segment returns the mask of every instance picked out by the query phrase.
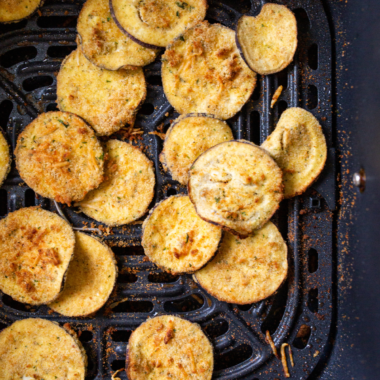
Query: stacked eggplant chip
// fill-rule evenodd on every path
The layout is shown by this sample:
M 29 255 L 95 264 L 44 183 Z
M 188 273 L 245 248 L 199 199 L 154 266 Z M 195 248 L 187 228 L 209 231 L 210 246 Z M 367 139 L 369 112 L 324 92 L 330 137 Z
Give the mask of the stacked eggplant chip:
M 84 316 L 93 313 L 102 307 L 108 299 L 116 282 L 117 269 L 112 251 L 96 239 L 83 233 L 74 233 L 69 223 L 56 214 L 37 207 L 28 207 L 11 213 L 5 218 L 0 221 L 0 289 L 17 301 L 33 305 L 48 304 L 54 310 L 64 315 L 71 316 Z
M 193 274 L 196 283 L 219 300 L 239 304 L 248 304 L 267 298 L 276 292 L 286 278 L 288 269 L 287 247 L 277 227 L 269 221 L 282 200 L 303 193 L 319 175 L 326 161 L 327 149 L 321 126 L 312 114 L 300 108 L 291 108 L 283 113 L 274 131 L 260 147 L 248 141 L 235 139 L 226 121 L 238 113 L 250 98 L 256 86 L 257 74 L 266 75 L 281 71 L 292 62 L 297 46 L 297 25 L 293 14 L 285 5 L 265 4 L 257 17 L 242 16 L 235 31 L 219 24 L 210 24 L 205 20 L 207 0 L 87 0 L 78 18 L 78 48 L 63 61 L 57 80 L 57 101 L 61 111 L 42 114 L 19 135 L 15 151 L 16 165 L 21 177 L 37 194 L 74 207 L 98 222 L 113 227 L 137 222 L 147 212 L 153 199 L 156 182 L 153 163 L 137 147 L 109 136 L 128 125 L 133 127 L 136 116 L 147 92 L 143 66 L 153 62 L 163 47 L 161 75 L 165 94 L 169 102 L 180 115 L 172 124 L 166 135 L 160 160 L 173 179 L 187 186 L 188 194 L 166 198 L 154 206 L 143 224 L 142 245 L 148 258 L 159 267 L 173 274 Z M 55 311 L 66 316 L 88 316 L 100 309 L 108 299 L 116 283 L 117 269 L 112 251 L 96 238 L 74 231 L 69 223 L 55 214 L 38 208 L 25 208 L 10 214 L 0 222 L 0 289 L 18 301 L 34 305 L 47 304 Z M 213 348 L 198 326 L 172 316 L 161 316 L 147 321 L 131 335 L 127 357 L 127 372 L 130 379 L 165 376 L 178 378 L 211 379 L 213 370 Z M 7 142 L 0 133 L 0 183 L 5 179 L 10 167 L 10 156 Z M 36 331 L 46 331 L 46 337 L 59 326 L 38 320 L 26 320 L 13 327 L 25 331 L 36 325 Z M 85 360 L 76 344 L 72 344 L 77 379 L 84 377 Z M 0 22 L 27 17 L 19 12 L 0 6 Z M 0 350 L 0 364 L 10 359 L 11 353 Z M 0 366 L 0 378 L 3 372 L 13 377 L 13 368 Z M 7 328 L 0 336 L 0 341 L 9 339 Z M 24 340 L 29 343 L 40 338 L 25 335 Z M 29 0 L 31 12 L 40 3 Z M 41 352 L 36 350 L 34 359 L 38 362 Z

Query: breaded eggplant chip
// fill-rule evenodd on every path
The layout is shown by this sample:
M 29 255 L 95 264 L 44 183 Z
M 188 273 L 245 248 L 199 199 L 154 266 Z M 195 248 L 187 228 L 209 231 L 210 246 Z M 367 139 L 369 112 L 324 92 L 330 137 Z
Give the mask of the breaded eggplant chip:
M 238 46 L 242 56 L 250 68 L 257 73 L 264 75 L 276 73 L 284 69 L 292 62 L 297 46 L 297 23 L 294 15 L 286 6 L 270 3 L 268 3 L 263 6 L 259 15 L 255 17 L 243 15 L 238 22 L 236 36 Z
M 80 118 L 73 114 L 65 112 L 49 112 L 40 115 L 24 129 L 18 138 L 15 152 L 17 168 L 22 179 L 37 193 L 44 197 L 56 200 L 58 202 L 69 204 L 73 202 L 82 200 L 89 191 L 98 187 L 103 180 L 104 155 L 102 147 L 97 139 L 93 130 Z
M 192 273 L 204 266 L 214 255 L 218 248 L 222 235 L 222 231 L 219 227 L 203 221 L 197 214 L 193 205 L 188 196 L 178 196 L 170 197 L 156 205 L 143 224 L 143 230 L 142 245 L 146 254 L 156 265 L 173 274 L 188 273 Z
M 129 380 L 144 380 L 148 379 L 161 380 L 172 378 L 178 380 L 192 379 L 197 380 L 211 380 L 214 366 L 213 352 L 213 348 L 210 342 L 201 329 L 199 325 L 175 316 L 169 315 L 164 315 L 149 319 L 138 327 L 131 335 L 129 340 L 127 352 L 126 371 Z
M 325 137 L 318 121 L 311 113 L 301 108 L 295 107 L 284 111 L 275 129 L 272 133 L 264 142 L 262 146 L 275 160 L 279 166 L 283 170 L 284 182 L 284 198 L 290 198 L 303 193 L 314 181 L 322 171 L 326 161 L 327 155 L 327 149 Z
M 11 158 L 10 151 L 8 143 L 0 128 L 0 186 L 1 186 L 9 173 L 11 167 L 11 163 L 12 159 Z
M 50 380 L 65 379 L 70 380 L 85 380 L 87 361 L 87 356 L 83 347 L 75 333 L 69 328 L 65 329 L 60 327 L 57 323 L 38 318 L 31 318 L 16 321 L 0 333 L 0 379 L 7 380 L 21 379 L 24 380 L 39 379 Z
M 80 232 L 75 232 L 76 242 L 73 259 L 70 264 L 64 289 L 57 299 L 49 305 L 51 309 L 63 315 L 73 317 L 86 316 L 99 310 L 107 301 L 115 285 L 117 276 L 117 267 L 113 252 L 108 246 L 93 237 Z
M 72 228 L 64 219 L 53 213 L 37 207 L 30 207 L 21 209 L 10 214 L 0 221 L 0 289 L 17 301 L 34 305 L 47 304 L 57 298 L 62 291 L 68 267 L 74 253 L 75 238 Z
M 136 68 L 132 70 L 123 70 L 113 71 L 101 69 L 90 62 L 78 48 L 69 55 L 62 63 L 57 79 L 57 102 L 60 110 L 74 113 L 88 122 L 94 129 L 98 135 L 110 135 L 119 130 L 127 124 L 133 124 L 138 109 L 144 101 L 146 96 L 146 83 L 142 68 Z
M 286 278 L 288 269 L 287 254 L 287 246 L 274 223 L 268 222 L 260 229 L 255 231 L 252 235 L 245 239 L 240 239 L 229 233 L 224 234 L 220 248 L 214 259 L 203 268 L 194 274 L 195 280 L 209 293 L 221 301 L 238 304 L 248 304 L 257 302 L 270 296 L 276 291 Z
M 262 227 L 272 216 L 277 209 L 283 197 L 282 171 L 266 151 L 252 143 L 244 140 L 236 140 L 219 144 L 211 148 L 198 157 L 191 167 L 188 187 L 190 199 L 194 203 L 197 213 L 202 219 L 218 225 L 242 238 L 249 236 L 253 231 Z
M 207 113 L 224 120 L 232 117 L 240 110 L 250 97 L 256 85 L 256 74 L 252 72 L 241 57 L 235 42 L 235 31 L 219 24 L 210 24 L 206 21 L 186 31 L 168 46 L 162 58 L 162 81 L 165 94 L 169 102 L 180 114 L 193 113 Z
M 109 140 L 105 145 L 104 150 L 107 158 L 105 164 L 105 174 L 106 180 L 101 184 L 99 188 L 88 193 L 84 200 L 76 204 L 87 215 L 98 221 L 106 224 L 110 226 L 116 226 L 130 223 L 140 218 L 146 213 L 154 195 L 155 177 L 153 164 L 140 149 L 128 143 L 117 140 Z
M 173 39 L 185 31 L 185 29 L 192 27 L 205 18 L 207 7 L 207 0 L 189 0 L 183 1 L 179 0 L 110 0 L 110 6 L 112 15 L 116 23 L 123 32 L 136 42 L 148 48 L 156 49 L 167 46 Z
M 210 148 L 222 142 L 232 140 L 233 136 L 232 132 L 227 123 L 210 115 L 204 114 L 190 114 L 182 116 L 175 120 L 167 132 L 163 150 L 160 156 L 160 160 L 163 164 L 165 168 L 169 170 L 174 180 L 178 181 L 182 184 L 187 185 L 189 177 L 188 172 L 192 164 L 198 156 Z
M 17 22 L 22 20 L 32 15 L 39 7 L 43 5 L 44 0 L 0 0 L 0 23 L 8 23 Z
M 115 23 L 112 18 L 109 6 L 109 0 L 87 0 L 79 14 L 77 27 L 81 50 L 86 57 L 94 64 L 99 67 L 109 70 L 118 70 L 122 68 L 130 69 L 136 66 L 144 66 L 154 61 L 159 51 L 146 48 L 133 41 L 122 32 Z

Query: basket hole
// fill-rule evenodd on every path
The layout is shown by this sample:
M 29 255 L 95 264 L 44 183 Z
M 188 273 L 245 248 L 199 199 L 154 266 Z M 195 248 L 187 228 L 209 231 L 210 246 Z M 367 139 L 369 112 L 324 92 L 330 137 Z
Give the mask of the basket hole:
M 20 311 L 26 312 L 30 312 L 30 309 L 24 304 L 12 299 L 9 295 L 5 294 L 4 294 L 2 298 L 3 303 L 7 306 L 13 309 Z
M 314 313 L 317 313 L 318 311 L 318 289 L 316 288 L 312 288 L 314 289 L 310 289 L 308 295 L 308 300 L 307 305 L 310 311 Z
M 251 138 L 252 142 L 258 145 L 260 145 L 260 132 L 261 120 L 260 113 L 257 111 L 253 111 L 251 114 Z
M 173 275 L 169 273 L 163 272 L 161 273 L 152 273 L 148 275 L 148 281 L 154 283 L 172 283 L 178 280 L 179 276 Z
M 37 25 L 42 28 L 76 28 L 77 18 L 76 16 L 41 16 L 43 17 L 39 17 L 37 21 Z
M 9 68 L 14 65 L 18 63 L 28 61 L 36 57 L 37 55 L 37 49 L 33 46 L 26 46 L 24 47 L 16 48 L 9 51 L 2 55 L 1 54 L 0 61 L 0 65 L 4 67 L 5 68 Z
M 10 115 L 12 111 L 13 107 L 13 103 L 9 100 L 4 100 L 4 101 L 0 103 L 0 126 L 4 131 L 8 128 L 7 127 Z
M 272 306 L 267 316 L 261 326 L 261 331 L 265 334 L 268 329 L 272 336 L 277 329 L 279 325 L 284 314 L 287 301 L 287 293 L 288 289 L 287 287 L 287 283 L 285 283 L 284 286 L 280 287 L 274 298 Z
M 169 188 L 166 193 L 168 197 L 172 196 L 177 195 L 177 190 L 174 188 Z
M 0 189 L 0 216 L 5 216 L 7 213 L 7 191 L 4 189 Z
M 35 192 L 31 189 L 27 189 L 25 192 L 25 207 L 29 207 L 34 206 L 36 205 Z
M 8 24 L 0 24 L 0 34 L 2 34 L 17 30 L 24 28 L 27 24 L 27 20 L 26 19 L 21 21 L 20 22 Z
M 316 86 L 312 85 L 308 85 L 307 98 L 307 107 L 310 109 L 314 109 L 317 107 L 318 103 L 318 90 Z
M 308 253 L 308 269 L 309 273 L 313 273 L 317 271 L 318 267 L 318 252 L 313 248 L 311 248 Z
M 130 336 L 132 332 L 133 331 L 127 330 L 116 330 L 118 331 L 113 331 L 111 334 L 111 339 L 115 342 L 128 342 Z
M 53 111 L 59 111 L 57 104 L 58 103 L 52 103 L 48 104 L 46 108 L 46 112 Z
M 204 330 L 209 338 L 214 339 L 220 336 L 225 334 L 228 330 L 229 326 L 227 321 L 223 319 L 217 319 L 208 324 L 204 327 Z
M 0 331 L 1 331 L 7 327 L 8 327 L 8 325 L 4 323 L 0 322 Z
M 147 77 L 147 82 L 152 85 L 161 86 L 162 88 L 162 80 L 160 75 L 151 75 Z
M 53 82 L 53 78 L 49 76 L 34 76 L 36 77 L 29 78 L 23 81 L 23 82 L 22 86 L 25 91 L 31 91 L 44 87 L 51 85 Z
M 306 347 L 310 337 L 311 333 L 311 329 L 308 325 L 302 324 L 304 325 L 301 325 L 294 340 L 293 341 L 293 346 L 299 349 L 303 349 Z
M 287 89 L 288 83 L 288 74 L 287 69 L 285 69 L 278 73 L 277 72 L 278 86 L 283 86 L 283 90 Z
M 280 118 L 282 114 L 287 108 L 288 106 L 286 101 L 282 100 L 277 103 L 278 115 L 279 119 Z
M 87 355 L 88 362 L 87 367 L 87 373 L 86 380 L 94 379 L 96 376 L 96 368 L 94 359 L 90 356 L 92 355 Z
M 77 48 L 77 46 L 50 46 L 47 50 L 47 55 L 52 58 L 64 58 Z
M 321 207 L 321 202 L 319 198 L 317 197 L 310 197 L 309 204 L 310 202 L 310 208 L 313 209 L 317 209 Z
M 245 305 L 237 305 L 237 308 L 242 311 L 247 311 L 251 309 L 253 305 L 254 304 L 249 304 Z
M 128 272 L 120 272 L 118 276 L 118 281 L 121 283 L 134 283 L 136 282 L 138 278 L 136 274 Z
M 151 115 L 154 111 L 154 106 L 152 104 L 148 103 L 144 103 L 141 108 L 140 111 L 143 115 Z
M 316 44 L 312 44 L 309 49 L 308 52 L 308 64 L 311 69 L 316 70 L 318 69 L 318 45 Z
M 114 371 L 116 371 L 120 369 L 125 368 L 125 360 L 114 360 L 111 364 L 111 369 Z
M 240 1 L 232 0 L 225 0 L 222 2 L 235 10 L 240 13 L 244 14 L 249 12 L 251 8 L 251 0 L 238 0 Z
M 252 355 L 253 350 L 251 346 L 246 344 L 242 344 L 244 345 L 240 345 L 232 350 L 220 355 L 215 356 L 215 371 L 220 371 L 237 365 L 249 359 Z
M 256 101 L 257 100 L 260 98 L 261 88 L 261 81 L 257 80 L 256 85 L 256 86 L 252 95 L 252 100 Z
M 86 331 L 82 331 L 79 337 L 79 340 L 82 342 L 90 342 L 93 338 L 93 333 L 91 331 L 85 330 Z
M 175 312 L 173 313 L 180 312 L 188 312 L 200 309 L 203 305 L 204 303 L 204 299 L 200 296 L 196 295 L 192 295 L 182 299 L 173 301 L 169 301 L 165 302 L 164 306 L 164 310 L 167 312 Z
M 301 35 L 304 33 L 306 33 L 310 28 L 310 21 L 306 11 L 304 9 L 300 8 L 296 9 L 295 8 L 294 12 L 297 22 L 298 33 Z
M 132 246 L 128 247 L 112 247 L 112 251 L 117 255 L 144 255 L 144 251 L 143 247 L 139 246 Z
M 119 304 L 114 308 L 113 307 L 113 311 L 117 313 L 121 312 L 132 313 L 147 313 L 153 310 L 153 306 L 152 302 L 148 301 L 126 301 Z

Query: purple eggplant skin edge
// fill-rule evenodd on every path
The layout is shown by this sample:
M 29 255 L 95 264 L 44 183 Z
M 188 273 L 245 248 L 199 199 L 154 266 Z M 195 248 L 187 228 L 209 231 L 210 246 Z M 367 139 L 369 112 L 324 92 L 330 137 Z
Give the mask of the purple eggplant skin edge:
M 240 239 L 244 239 L 249 237 L 253 231 L 245 234 L 239 232 L 235 230 L 230 227 L 225 226 L 217 222 L 208 219 L 201 215 L 194 201 L 191 187 L 190 182 L 190 178 L 187 186 L 188 194 L 190 200 L 193 204 L 198 215 L 201 218 L 205 221 L 220 227 L 224 230 L 236 236 Z M 189 170 L 189 179 L 191 175 L 191 171 L 196 163 L 204 154 L 210 150 L 214 149 L 220 145 L 233 142 L 245 144 L 253 146 L 260 149 L 266 153 L 271 159 L 275 163 L 273 159 L 264 149 L 257 145 L 251 142 L 246 140 L 239 139 L 237 140 L 233 140 L 220 143 L 210 148 L 205 152 L 200 155 L 193 163 Z M 266 222 L 270 220 L 279 207 L 280 203 L 284 198 L 283 197 L 268 219 L 266 220 L 257 228 L 254 230 L 257 230 L 264 226 Z
M 117 19 L 114 10 L 112 2 L 112 0 L 109 0 L 109 6 L 111 15 L 118 28 L 133 41 L 146 48 L 156 50 L 162 50 L 165 48 L 158 46 L 149 44 L 142 41 L 141 41 L 132 35 L 127 31 L 126 31 Z
M 240 20 L 244 17 L 250 17 L 245 15 L 244 15 L 242 16 L 241 16 L 236 25 L 235 32 L 235 41 L 240 55 L 243 60 L 249 68 L 252 71 L 257 74 L 259 74 L 260 73 L 256 73 L 250 65 L 244 55 L 238 36 L 238 31 Z M 111 1 L 113 0 L 109 0 Z

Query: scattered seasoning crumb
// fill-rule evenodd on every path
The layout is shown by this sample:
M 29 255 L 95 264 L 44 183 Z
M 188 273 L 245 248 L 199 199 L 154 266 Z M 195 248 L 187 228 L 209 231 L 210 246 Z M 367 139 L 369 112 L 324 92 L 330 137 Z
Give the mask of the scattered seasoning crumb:
M 271 104 L 271 108 L 273 108 L 273 107 L 277 101 L 281 94 L 283 89 L 283 87 L 284 86 L 280 85 L 275 92 L 272 99 Z
M 318 353 L 320 353 L 317 349 L 313 355 L 314 358 L 320 354 Z
M 156 135 L 162 139 L 162 140 L 166 140 L 165 139 L 166 134 L 164 133 L 162 133 L 155 131 L 151 132 L 150 132 L 147 134 Z
M 122 369 L 118 369 L 111 377 L 112 380 L 122 380 L 118 377 L 115 376 L 120 372 L 124 371 L 126 369 L 124 368 L 120 368 Z
M 268 330 L 266 332 L 266 340 L 267 342 L 271 347 L 273 353 L 276 357 L 276 358 L 280 359 L 278 354 L 277 349 Z

